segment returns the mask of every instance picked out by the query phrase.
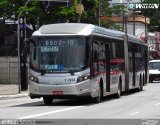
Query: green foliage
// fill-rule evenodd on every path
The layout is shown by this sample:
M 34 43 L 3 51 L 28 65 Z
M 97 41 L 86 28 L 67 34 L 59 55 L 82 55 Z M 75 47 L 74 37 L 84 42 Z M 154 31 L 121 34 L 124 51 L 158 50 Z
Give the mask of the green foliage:
M 62 22 L 67 19 L 68 20 L 71 22 L 77 22 L 77 14 L 75 11 L 76 4 L 78 3 L 78 0 L 74 0 L 74 5 L 70 7 L 68 7 L 65 5 L 61 6 L 53 4 L 53 2 L 47 3 L 49 2 L 42 2 L 34 0 L 31 0 L 25 7 L 25 2 L 26 4 L 27 0 L 0 0 L 0 17 L 7 19 L 17 20 L 19 14 L 21 13 L 21 15 L 26 17 L 27 23 L 31 23 L 34 27 L 36 24 L 41 25 L 45 24 L 52 23 Z M 82 13 L 81 20 L 82 23 L 90 23 L 99 25 L 98 24 L 98 17 L 101 16 L 110 16 L 114 14 L 119 15 L 121 15 L 123 11 L 123 6 L 117 6 L 109 7 L 109 5 L 108 0 L 82 0 L 82 4 L 84 5 L 84 12 Z M 110 28 L 114 26 L 114 23 L 110 21 L 106 22 L 101 22 L 102 26 L 104 26 L 108 28 Z M 47 9 L 47 7 L 50 3 L 50 5 Z M 99 9 L 100 11 L 100 16 L 99 13 Z
M 112 10 L 110 6 L 109 8 L 109 5 L 108 0 L 100 0 L 100 4 L 99 2 L 100 8 L 100 16 L 111 16 L 112 14 Z
M 111 7 L 112 13 L 113 14 L 114 14 L 118 16 L 122 16 L 126 11 L 125 9 L 127 8 L 123 5 L 114 5 Z
M 102 21 L 101 24 L 102 27 L 109 28 L 110 29 L 122 31 L 122 27 L 121 26 L 116 24 L 112 21 L 110 20 L 105 20 L 107 21 Z
M 61 18 L 66 19 L 64 18 L 71 20 L 69 21 L 73 22 L 77 19 L 76 18 L 75 8 L 73 7 L 67 8 L 69 7 L 61 7 L 61 8 L 58 14 L 55 14 L 58 16 L 59 14 Z
M 97 9 L 98 1 L 98 0 L 83 0 L 82 3 L 84 7 L 84 11 L 82 15 L 81 22 L 85 23 L 89 23 L 96 24 L 96 19 L 97 21 L 96 16 Z
M 126 11 L 126 7 L 123 5 L 115 5 L 109 6 L 108 0 L 99 0 L 101 1 L 100 8 L 101 6 L 100 11 L 100 15 L 103 16 L 111 16 L 109 17 L 114 16 L 123 16 L 123 15 Z M 121 30 L 122 28 L 122 27 L 116 24 L 111 20 L 106 20 L 105 22 L 103 21 L 101 22 L 101 26 L 104 27 L 116 30 Z
M 148 30 L 152 32 L 156 31 L 160 31 L 160 7 L 157 9 L 145 9 L 141 10 L 143 15 L 149 17 L 150 19 L 150 23 L 148 27 Z M 156 4 L 160 4 L 159 1 L 160 0 L 144 0 L 143 3 L 147 3 L 154 4 L 152 3 Z M 158 27 L 158 29 L 156 28 L 154 27 Z
M 114 22 L 110 20 L 106 20 L 108 21 L 101 21 L 101 26 L 107 28 L 111 28 L 112 25 L 113 27 L 114 23 Z

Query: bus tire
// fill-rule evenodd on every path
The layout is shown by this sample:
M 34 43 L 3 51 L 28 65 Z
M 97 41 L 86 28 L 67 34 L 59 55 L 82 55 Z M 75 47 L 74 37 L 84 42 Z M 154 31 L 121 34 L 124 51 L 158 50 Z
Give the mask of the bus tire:
M 53 97 L 43 97 L 43 101 L 45 103 L 43 104 L 50 105 L 53 103 Z
M 140 77 L 139 84 L 138 91 L 143 91 L 143 84 L 141 76 Z
M 121 80 L 119 80 L 118 89 L 117 88 L 116 98 L 120 98 L 121 96 L 122 89 L 121 84 Z
M 93 98 L 93 102 L 96 103 L 100 103 L 102 98 L 102 87 L 100 85 L 99 88 L 98 96 Z
M 150 77 L 149 79 L 149 83 L 153 83 L 153 81 Z
M 143 91 L 143 83 L 141 79 L 140 82 L 140 91 Z
M 145 81 L 145 77 L 143 73 L 143 86 L 147 85 L 146 84 Z

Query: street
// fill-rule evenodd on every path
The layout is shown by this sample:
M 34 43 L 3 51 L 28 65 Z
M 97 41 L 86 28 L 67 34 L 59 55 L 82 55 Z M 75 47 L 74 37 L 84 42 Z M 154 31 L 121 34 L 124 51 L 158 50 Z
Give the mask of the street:
M 152 83 L 150 83 L 146 86 L 145 86 L 143 91 L 139 92 L 132 91 L 128 93 L 124 93 L 121 97 L 122 98 L 117 99 L 112 96 L 105 98 L 101 103 L 97 104 L 92 103 L 91 101 L 73 100 L 60 100 L 58 99 L 54 100 L 53 104 L 49 106 L 46 106 L 43 102 L 42 98 L 40 99 L 35 99 L 31 100 L 29 97 L 4 100 L 0 100 L 0 118 L 3 119 L 74 119 L 128 119 L 159 119 L 160 117 L 160 83 L 156 82 Z

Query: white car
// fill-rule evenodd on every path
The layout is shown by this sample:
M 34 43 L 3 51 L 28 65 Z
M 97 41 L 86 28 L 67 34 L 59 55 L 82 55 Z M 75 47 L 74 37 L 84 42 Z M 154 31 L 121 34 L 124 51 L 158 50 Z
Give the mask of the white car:
M 160 60 L 152 60 L 150 61 L 149 62 L 149 82 L 151 83 L 156 80 L 160 80 Z

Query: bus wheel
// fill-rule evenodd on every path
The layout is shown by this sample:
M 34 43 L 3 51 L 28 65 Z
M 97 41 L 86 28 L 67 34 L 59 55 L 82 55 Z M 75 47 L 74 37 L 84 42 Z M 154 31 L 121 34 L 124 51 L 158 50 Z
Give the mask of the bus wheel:
M 150 77 L 149 79 L 149 83 L 153 83 L 153 81 Z
M 98 96 L 94 98 L 93 99 L 94 103 L 100 103 L 102 96 L 102 89 L 99 85 L 99 89 Z
M 139 84 L 138 91 L 142 91 L 143 89 L 143 85 L 141 77 L 140 78 Z
M 43 97 L 43 101 L 45 103 L 43 104 L 50 105 L 53 103 L 53 97 Z
M 143 84 L 141 79 L 140 82 L 139 87 L 140 85 L 139 90 L 142 91 L 143 91 Z
M 150 80 L 150 83 L 153 83 L 153 80 Z
M 121 81 L 118 86 L 118 89 L 116 94 L 116 98 L 120 98 L 121 94 Z

